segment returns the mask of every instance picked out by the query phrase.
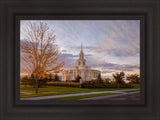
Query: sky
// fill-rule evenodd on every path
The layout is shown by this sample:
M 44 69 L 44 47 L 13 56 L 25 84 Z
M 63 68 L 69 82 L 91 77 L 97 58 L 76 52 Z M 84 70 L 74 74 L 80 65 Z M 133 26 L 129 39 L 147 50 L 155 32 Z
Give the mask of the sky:
M 123 71 L 127 74 L 140 74 L 140 20 L 21 20 L 20 25 L 20 40 L 24 42 L 25 38 L 23 32 L 27 25 L 28 21 L 37 22 L 45 22 L 54 32 L 56 36 L 56 40 L 55 43 L 58 47 L 61 54 L 59 60 L 64 60 L 65 62 L 64 69 L 68 69 L 76 65 L 76 61 L 78 58 L 81 46 L 81 41 L 83 45 L 83 50 L 85 57 L 87 66 L 91 66 L 92 69 L 96 69 L 101 71 L 101 75 L 103 78 L 107 77 L 111 77 L 113 73 Z M 25 72 L 21 70 L 21 74 L 25 74 Z M 21 69 L 23 66 L 21 64 Z

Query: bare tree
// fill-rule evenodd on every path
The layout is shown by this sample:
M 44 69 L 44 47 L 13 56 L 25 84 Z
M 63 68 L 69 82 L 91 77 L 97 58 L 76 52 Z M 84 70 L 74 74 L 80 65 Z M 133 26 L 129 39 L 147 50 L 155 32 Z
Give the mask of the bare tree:
M 26 40 L 22 45 L 21 43 L 21 52 L 24 54 L 21 54 L 23 59 L 27 64 L 31 70 L 35 78 L 36 82 L 36 95 L 38 92 L 38 80 L 45 78 L 47 73 L 57 73 L 61 71 L 64 64 L 64 62 L 57 63 L 59 62 L 57 61 L 60 55 L 59 51 L 58 50 L 58 46 L 55 45 L 56 36 L 55 35 L 53 30 L 49 29 L 48 25 L 46 23 L 40 22 L 41 23 L 30 22 L 24 31 L 24 35 Z

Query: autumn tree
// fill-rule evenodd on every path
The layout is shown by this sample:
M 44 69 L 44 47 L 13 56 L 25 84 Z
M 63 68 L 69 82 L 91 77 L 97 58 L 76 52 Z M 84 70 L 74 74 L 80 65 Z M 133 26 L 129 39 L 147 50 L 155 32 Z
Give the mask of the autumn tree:
M 57 61 L 60 55 L 59 51 L 58 50 L 58 46 L 55 45 L 56 36 L 55 35 L 53 30 L 51 30 L 47 24 L 42 22 L 37 23 L 33 22 L 28 23 L 28 24 L 23 32 L 24 32 L 25 40 L 22 45 L 21 43 L 21 49 L 23 61 L 27 63 L 26 65 L 28 65 L 32 72 L 36 81 L 36 95 L 38 92 L 38 81 L 46 77 L 47 74 L 53 72 L 57 73 L 61 71 L 64 64 L 64 62 L 59 62 Z

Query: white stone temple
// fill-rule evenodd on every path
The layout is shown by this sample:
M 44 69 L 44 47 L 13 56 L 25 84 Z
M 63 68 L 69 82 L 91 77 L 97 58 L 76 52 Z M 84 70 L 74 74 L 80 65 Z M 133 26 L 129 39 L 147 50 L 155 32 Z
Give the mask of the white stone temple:
M 96 79 L 97 79 L 98 75 L 102 73 L 98 70 L 91 69 L 91 68 L 90 66 L 86 66 L 86 60 L 84 59 L 84 55 L 82 47 L 82 42 L 81 44 L 81 50 L 79 54 L 79 59 L 77 61 L 77 65 L 72 67 L 72 69 L 64 70 L 63 69 L 62 76 L 62 81 L 66 81 L 75 80 L 75 79 L 77 76 L 78 74 L 81 78 L 81 80 L 82 82 L 89 81 Z

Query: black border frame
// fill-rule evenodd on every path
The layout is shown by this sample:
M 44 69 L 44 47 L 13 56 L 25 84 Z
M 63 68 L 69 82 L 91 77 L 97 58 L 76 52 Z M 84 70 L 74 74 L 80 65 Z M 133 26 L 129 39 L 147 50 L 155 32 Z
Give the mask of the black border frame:
M 0 119 L 5 120 L 17 120 L 24 119 L 28 120 L 63 119 L 87 119 L 95 119 L 104 120 L 108 119 L 117 120 L 139 120 L 143 119 L 154 120 L 160 120 L 160 103 L 159 74 L 159 65 L 160 57 L 159 50 L 160 12 L 159 8 L 160 4 L 159 0 L 147 0 L 149 1 L 141 0 L 142 1 L 136 0 L 132 1 L 126 0 L 107 0 L 109 1 L 99 0 L 76 1 L 70 0 L 65 1 L 49 0 L 45 1 L 41 0 L 24 1 L 12 0 L 5 1 L 1 0 L 0 3 L 0 24 L 1 22 L 0 30 L 0 51 L 1 49 L 0 56 L 1 73 L 0 90 Z M 87 104 L 82 103 L 74 104 L 73 102 L 61 104 L 61 103 L 50 104 L 38 103 L 29 103 L 18 101 L 13 93 L 18 91 L 14 89 L 14 85 L 17 86 L 17 81 L 15 85 L 14 80 L 18 80 L 19 72 L 18 66 L 19 56 L 18 54 L 19 48 L 15 49 L 20 43 L 15 39 L 20 35 L 16 28 L 16 19 L 20 19 L 16 16 L 31 16 L 32 18 L 36 16 L 45 19 L 49 16 L 54 16 L 61 17 L 61 19 L 68 19 L 69 14 L 73 20 L 76 16 L 82 17 L 85 16 L 85 19 L 93 19 L 97 16 L 111 16 L 112 19 L 124 19 L 124 16 L 131 18 L 130 16 L 135 17 L 140 16 L 142 22 L 141 31 L 141 47 L 144 49 L 141 49 L 141 75 L 145 81 L 145 87 L 141 86 L 145 93 L 144 100 L 138 103 L 125 102 L 125 104 L 121 102 L 116 103 L 100 104 L 95 103 Z
M 114 14 L 114 15 L 90 15 L 81 15 L 75 14 L 70 15 L 70 14 L 64 17 L 64 14 L 60 15 L 52 15 L 42 16 L 44 15 L 39 16 L 33 15 L 35 16 L 26 16 L 16 15 L 15 18 L 16 19 L 15 24 L 16 28 L 15 33 L 15 40 L 14 40 L 16 44 L 15 45 L 16 51 L 15 56 L 17 55 L 15 62 L 16 63 L 15 72 L 14 74 L 17 74 L 16 73 L 20 75 L 19 71 L 20 65 L 19 66 L 20 60 L 19 62 L 20 48 L 20 38 L 20 21 L 23 20 L 140 20 L 140 28 L 141 34 L 140 39 L 141 39 L 140 43 L 141 49 L 140 51 L 146 51 L 145 48 L 145 40 L 144 42 L 145 31 L 144 27 L 145 21 L 145 16 L 143 15 L 132 16 L 126 15 L 128 16 L 118 15 Z M 46 101 L 38 101 L 32 100 L 34 101 L 28 100 L 20 100 L 20 94 L 19 96 L 20 90 L 19 88 L 20 84 L 20 79 L 19 81 L 20 76 L 16 75 L 14 80 L 15 86 L 13 89 L 17 91 L 15 91 L 15 100 L 16 105 L 23 105 L 27 106 L 31 105 L 33 106 L 37 105 L 54 106 L 66 106 L 70 105 L 79 106 L 91 106 L 95 105 L 102 106 L 108 106 L 113 105 L 111 106 L 117 105 L 121 106 L 128 105 L 144 105 L 145 103 L 145 89 L 146 85 L 144 81 L 144 76 L 145 75 L 141 74 L 141 99 L 136 101 L 105 101 L 107 100 L 93 101 L 88 100 L 82 101 L 73 100 L 68 101 L 64 100 L 50 101 L 44 100 Z M 141 68 L 140 68 L 142 72 L 140 73 L 145 73 L 145 69 L 143 69 L 145 66 L 145 52 L 141 52 Z M 14 94 L 14 93 L 10 93 L 13 94 Z

